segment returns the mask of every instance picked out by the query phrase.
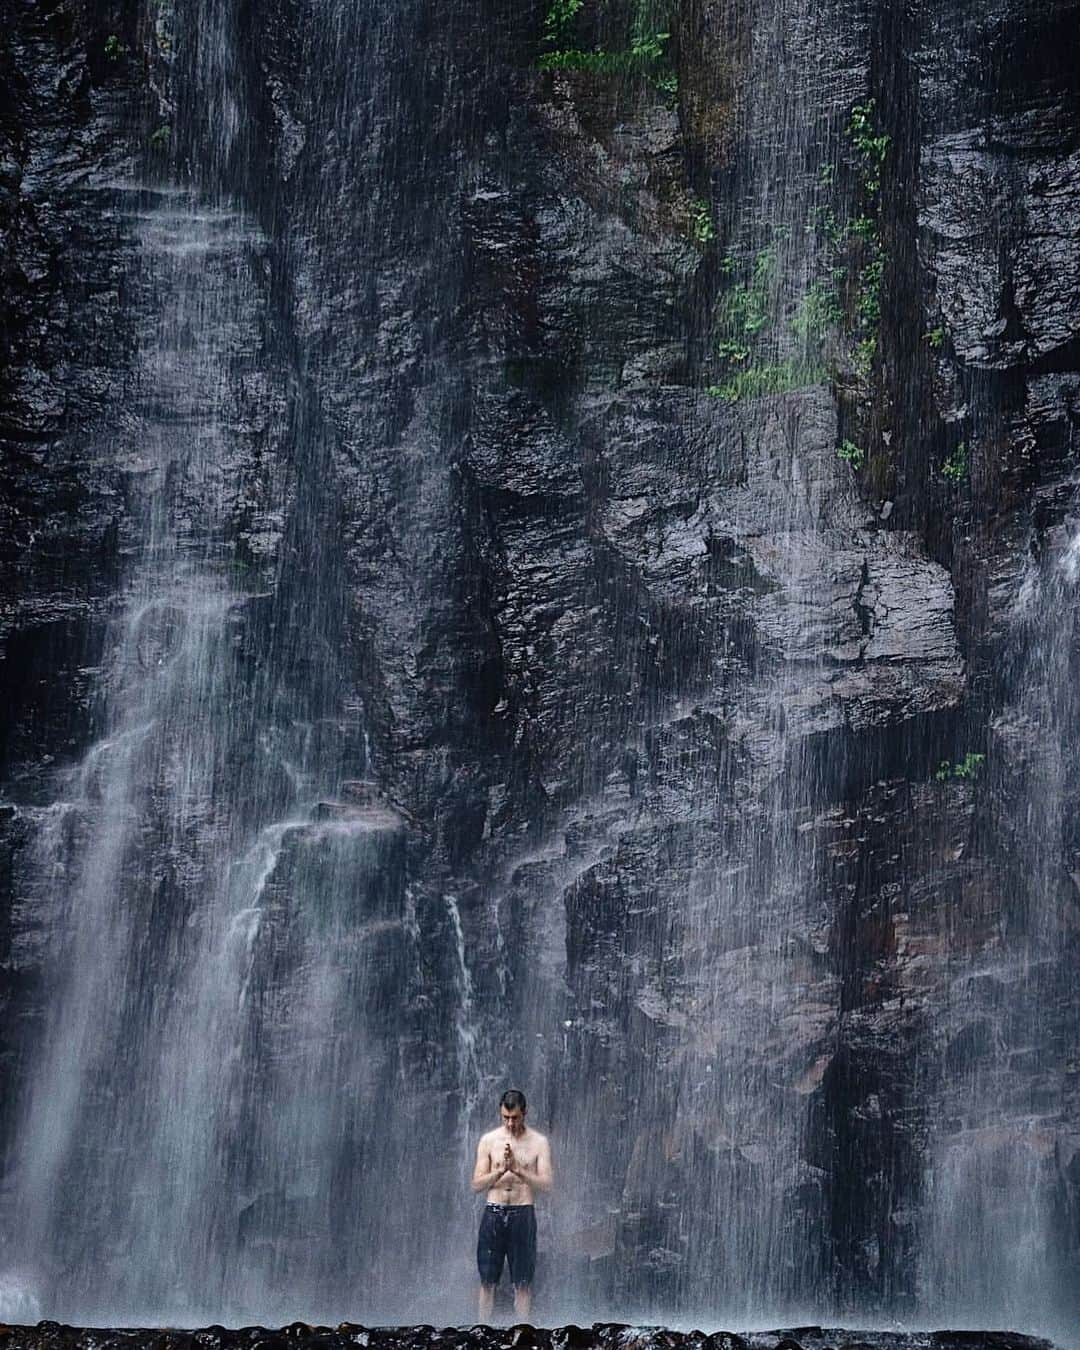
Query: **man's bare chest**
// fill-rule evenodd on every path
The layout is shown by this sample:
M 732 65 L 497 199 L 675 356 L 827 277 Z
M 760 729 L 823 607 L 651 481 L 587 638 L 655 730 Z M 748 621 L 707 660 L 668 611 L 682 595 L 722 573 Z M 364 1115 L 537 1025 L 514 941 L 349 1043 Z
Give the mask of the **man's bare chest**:
M 523 1171 L 535 1172 L 537 1168 L 539 1150 L 538 1145 L 532 1142 L 507 1138 L 499 1140 L 492 1144 L 490 1151 L 490 1158 L 492 1165 L 502 1165 L 505 1157 L 505 1146 L 509 1144 L 517 1168 Z

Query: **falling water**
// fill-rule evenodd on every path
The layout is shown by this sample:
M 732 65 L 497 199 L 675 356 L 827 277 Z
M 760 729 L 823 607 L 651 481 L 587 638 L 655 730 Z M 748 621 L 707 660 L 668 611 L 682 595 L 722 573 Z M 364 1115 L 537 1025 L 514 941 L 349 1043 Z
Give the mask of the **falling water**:
M 863 642 L 855 606 L 837 623 L 847 577 L 865 564 L 856 530 L 868 523 L 849 468 L 838 456 L 836 410 L 823 370 L 839 339 L 835 326 L 804 323 L 806 295 L 823 291 L 829 277 L 827 252 L 815 228 L 819 208 L 836 200 L 819 167 L 845 153 L 840 126 L 861 89 L 835 42 L 837 14 L 794 3 L 753 9 L 748 25 L 742 134 L 748 166 L 731 203 L 717 202 L 731 278 L 721 292 L 713 340 L 723 337 L 724 300 L 740 285 L 754 306 L 752 350 L 734 359 L 779 373 L 780 394 L 733 401 L 725 434 L 741 445 L 746 465 L 739 479 L 708 498 L 686 531 L 696 548 L 728 550 L 728 563 L 767 593 L 750 659 L 707 668 L 691 699 L 647 707 L 636 755 L 636 789 L 621 779 L 589 801 L 574 830 L 583 841 L 558 860 L 523 859 L 510 902 L 532 915 L 532 949 L 510 1006 L 523 1009 L 524 1029 L 509 1057 L 555 1113 L 562 1165 L 575 1182 L 558 1210 L 563 1249 L 580 1253 L 559 1306 L 571 1317 L 578 1301 L 597 1297 L 588 1271 L 614 1268 L 617 1313 L 656 1317 L 677 1306 L 682 1316 L 719 1324 L 789 1316 L 819 1305 L 826 1287 L 827 1173 L 808 1121 L 808 1105 L 824 1074 L 837 999 L 812 828 L 824 770 L 814 740 L 842 720 L 843 689 L 833 673 Z M 657 781 L 677 774 L 691 811 L 672 814 Z M 539 905 L 531 873 L 539 863 L 557 893 Z M 591 914 L 626 914 L 624 930 L 592 930 Z M 611 1021 L 625 1005 L 635 1021 L 624 1048 Z M 570 966 L 553 969 L 547 955 L 560 940 L 570 953 Z M 649 851 L 653 838 L 664 864 L 654 877 Z M 619 875 L 642 868 L 637 888 Z M 565 903 L 570 934 L 556 921 Z M 724 651 L 723 619 L 713 641 Z
M 1078 553 L 1077 485 L 1071 465 L 1077 444 L 1072 415 L 1064 419 L 1061 444 L 1053 453 L 1039 445 L 1031 516 L 1017 536 L 1012 574 L 996 578 L 1001 615 L 986 725 L 972 718 L 952 767 L 945 818 L 955 822 L 970 801 L 971 883 L 941 893 L 939 934 L 947 979 L 947 996 L 933 1012 L 934 1053 L 919 1067 L 929 1135 L 925 1226 L 919 1260 L 921 1315 L 966 1325 L 1020 1325 L 1071 1340 L 1076 1333 L 1075 1203 L 1068 1195 L 1076 1175 L 1075 1104 L 1070 1072 L 1050 1048 L 1071 1043 L 1078 1002 L 1068 977 L 1076 901 L 1076 837 Z M 1011 81 L 1038 78 L 1051 53 L 1019 48 L 1000 70 L 987 21 L 977 8 L 941 6 L 925 14 L 924 43 L 940 52 L 941 76 L 922 90 L 922 164 L 926 203 L 955 190 L 963 175 L 958 150 L 983 139 L 987 126 L 1011 114 Z M 970 461 L 975 492 L 992 482 L 998 447 L 1018 429 L 1017 413 L 1073 402 L 1073 375 L 1029 373 L 1018 405 L 1007 350 L 1008 331 L 965 329 L 960 290 L 939 274 L 937 301 L 955 331 L 962 376 L 948 399 Z M 1008 210 L 978 210 L 981 194 L 1001 193 L 1014 169 L 1008 153 L 990 159 L 965 214 L 972 267 L 985 270 L 987 296 L 1008 295 L 1039 204 L 1005 187 Z M 1035 351 L 1049 341 L 1034 309 L 1017 322 Z M 930 241 L 941 224 L 924 205 Z
M 107 448 L 130 486 L 122 575 L 99 678 L 95 744 L 54 778 L 54 798 L 23 809 L 33 839 L 20 860 L 23 964 L 40 969 L 50 1011 L 23 1037 L 16 1140 L 0 1203 L 6 1241 L 0 1303 L 3 1316 L 170 1322 L 355 1318 L 457 1320 L 472 1277 L 466 1175 L 474 1137 L 511 1081 L 524 1087 L 557 1149 L 545 1315 L 668 1315 L 737 1323 L 817 1311 L 832 1300 L 830 1186 L 852 1159 L 830 1155 L 820 1105 L 844 1010 L 824 880 L 822 807 L 837 797 L 829 745 L 847 732 L 850 669 L 875 659 L 871 574 L 885 549 L 853 477 L 826 368 L 844 357 L 839 317 L 807 317 L 830 276 L 826 213 L 840 207 L 845 118 L 867 90 L 848 7 L 789 0 L 740 10 L 740 175 L 710 184 L 706 206 L 725 254 L 707 342 L 730 344 L 717 388 L 676 390 L 696 438 L 739 470 L 712 478 L 678 540 L 699 590 L 668 626 L 613 585 L 597 588 L 595 671 L 567 713 L 582 789 L 570 807 L 565 781 L 536 786 L 540 809 L 465 878 L 448 875 L 468 852 L 444 800 L 467 793 L 485 843 L 497 791 L 454 742 L 479 731 L 454 660 L 440 652 L 450 611 L 462 647 L 499 639 L 458 591 L 467 442 L 481 420 L 441 344 L 468 277 L 438 200 L 458 192 L 486 201 L 458 143 L 483 139 L 452 59 L 427 61 L 429 6 L 312 0 L 291 7 L 296 63 L 314 72 L 306 121 L 283 97 L 256 108 L 240 49 L 246 7 L 189 0 L 154 11 L 174 134 L 154 180 L 114 185 L 101 201 L 130 238 L 141 314 L 127 400 Z M 1014 781 L 986 780 L 1020 811 L 1026 839 L 999 926 L 958 955 L 926 1093 L 938 1103 L 922 1281 L 926 1308 L 1035 1322 L 1053 1281 L 1037 1274 L 1057 1221 L 1047 1203 L 1064 1133 L 1053 1081 L 1013 1093 L 1010 1066 L 1039 1063 L 1040 1022 L 1060 1015 L 1060 938 L 1047 896 L 1078 883 L 1057 871 L 1068 815 L 1078 538 L 1072 525 L 1032 565 L 1014 621 L 1015 699 L 991 729 L 999 742 L 1033 727 L 1035 750 Z M 641 624 L 670 663 L 678 693 L 620 668 L 627 628 Z M 594 572 L 610 582 L 617 507 L 605 501 L 582 527 Z M 259 194 L 253 145 L 273 118 L 288 206 Z M 751 633 L 709 604 L 718 573 L 757 594 Z M 723 326 L 739 287 L 756 307 L 746 355 Z M 374 710 L 358 691 L 377 662 L 408 672 Z M 388 541 L 373 563 L 355 544 L 353 512 L 376 518 Z M 420 823 L 379 776 L 396 754 L 402 782 L 432 809 Z M 741 361 L 770 372 L 766 389 L 728 398 Z M 318 143 L 333 143 L 353 177 L 332 179 Z M 349 413 L 348 385 L 375 390 L 362 418 Z M 378 361 L 408 371 L 400 387 L 371 376 Z M 595 428 L 559 426 L 576 455 Z M 595 457 L 614 475 L 621 446 L 603 445 Z M 685 472 L 674 433 L 665 472 Z
M 204 1113 L 176 1111 L 177 1098 L 195 1103 L 220 1090 L 213 1038 L 229 995 L 208 973 L 232 956 L 214 897 L 223 880 L 217 868 L 235 827 L 222 815 L 218 785 L 236 745 L 206 731 L 215 709 L 239 702 L 230 647 L 236 619 L 245 601 L 218 551 L 226 508 L 224 426 L 244 364 L 258 365 L 257 319 L 248 282 L 255 236 L 238 216 L 181 194 L 134 191 L 130 219 L 143 259 L 142 284 L 160 298 L 156 320 L 141 336 L 131 453 L 139 465 L 141 543 L 112 640 L 104 737 L 70 775 L 64 799 L 49 809 L 35 847 L 36 866 L 59 882 L 57 928 L 60 938 L 51 973 L 57 992 L 26 1108 L 14 1204 L 27 1218 L 27 1249 L 42 1281 L 51 1280 L 50 1259 L 66 1270 L 75 1243 L 108 1244 L 122 1232 L 139 1233 L 141 1250 L 155 1258 L 149 1232 L 169 1210 L 183 1232 L 192 1171 L 212 1151 Z M 190 1052 L 189 1030 L 175 1028 L 177 979 L 187 969 L 196 983 L 180 995 L 208 1054 Z M 126 1141 L 141 1133 L 157 1142 L 154 1150 L 136 1151 Z M 69 1290 L 75 1304 L 91 1296 L 86 1286 Z M 243 979 L 243 956 L 236 953 L 234 976 Z M 75 1205 L 91 1222 L 72 1225 Z M 157 857 L 145 852 L 152 836 Z
M 1060 1176 L 1072 1160 L 1070 1113 L 1063 1082 L 1046 1048 L 1073 1012 L 1074 996 L 1062 976 L 1065 928 L 1076 883 L 1063 862 L 1074 849 L 1070 816 L 1077 716 L 1074 652 L 1080 601 L 1077 585 L 1080 524 L 1073 515 L 1044 538 L 1019 577 L 1011 621 L 1009 678 L 1014 697 L 995 717 L 977 789 L 990 800 L 998 863 L 999 910 L 994 918 L 953 934 L 951 998 L 941 1017 L 943 1111 L 937 1126 L 930 1190 L 932 1224 L 923 1260 L 929 1312 L 970 1324 L 992 1321 L 1072 1334 L 1069 1323 L 1060 1321 L 1073 1295 L 1066 1254 L 1068 1239 Z
M 205 1320 L 274 1308 L 280 1270 L 287 1261 L 303 1296 L 314 1301 L 346 1286 L 360 1219 L 351 1188 L 365 1126 L 358 1115 L 376 1109 L 388 1065 L 364 1032 L 374 999 L 399 978 L 407 942 L 394 897 L 403 820 L 390 807 L 356 789 L 367 768 L 355 716 L 322 703 L 319 677 L 292 695 L 272 636 L 252 675 L 247 658 L 264 639 L 268 553 L 283 539 L 287 471 L 267 458 L 253 496 L 264 512 L 248 535 L 264 550 L 237 557 L 233 471 L 249 395 L 284 414 L 267 381 L 282 377 L 266 347 L 269 307 L 265 239 L 235 205 L 193 190 L 134 185 L 118 194 L 118 210 L 138 249 L 137 291 L 148 297 L 127 415 L 117 430 L 115 452 L 132 470 L 134 543 L 123 596 L 107 643 L 101 738 L 61 781 L 61 798 L 40 812 L 27 867 L 51 914 L 55 937 L 44 974 L 55 994 L 29 1073 L 7 1213 L 18 1216 L 20 1285 L 56 1313 L 87 1319 Z M 202 33 L 213 80 L 231 75 L 225 34 L 212 24 Z M 325 614 L 312 603 L 290 640 L 317 656 Z M 214 119 L 224 155 L 236 118 Z M 306 470 L 319 473 L 319 459 L 305 443 Z M 333 604 L 333 583 L 324 571 L 322 602 Z M 334 1216 L 344 1209 L 352 1218 L 335 1232 Z
M 454 896 L 446 896 L 446 903 L 451 925 L 457 966 L 458 997 L 455 1024 L 455 1037 L 457 1044 L 459 1079 L 463 1087 L 462 1124 L 465 1132 L 464 1143 L 465 1158 L 468 1159 L 468 1131 L 474 1122 L 474 1115 L 480 1103 L 479 1096 L 480 1070 L 478 1060 L 477 1030 L 473 983 L 469 967 L 468 953 L 458 903 Z
M 319 405 L 319 383 L 336 373 L 341 348 L 299 361 L 293 325 L 304 326 L 263 229 L 238 199 L 250 180 L 251 108 L 245 108 L 239 8 L 193 0 L 154 11 L 160 86 L 174 111 L 170 137 L 155 135 L 158 181 L 110 186 L 99 203 L 129 236 L 136 259 L 128 283 L 144 316 L 125 406 L 107 450 L 131 480 L 126 570 L 100 678 L 100 738 L 76 766 L 56 776 L 57 800 L 25 813 L 35 835 L 22 860 L 21 892 L 33 902 L 20 957 L 33 965 L 43 928 L 51 933 L 40 967 L 51 994 L 47 1021 L 24 1039 L 23 1095 L 3 1202 L 6 1316 L 37 1306 L 80 1321 L 184 1321 L 397 1315 L 443 1303 L 442 1232 L 424 1218 L 462 1185 L 465 1161 L 434 1148 L 452 1112 L 467 1125 L 477 1083 L 469 963 L 455 900 L 446 900 L 459 1064 L 433 1069 L 417 1026 L 424 916 L 404 878 L 411 823 L 372 779 L 371 726 L 348 667 L 356 652 L 341 635 L 351 615 L 336 532 L 343 503 L 330 447 L 356 430 L 329 427 Z M 313 3 L 302 27 L 308 56 L 332 75 L 317 113 L 328 135 L 351 132 L 366 153 L 369 123 L 397 104 L 405 80 L 396 28 L 412 21 L 407 5 L 377 19 L 341 3 Z M 445 496 L 446 466 L 416 456 L 415 499 L 437 504 Z M 374 258 L 385 223 L 369 191 L 356 262 Z M 420 1144 L 431 1154 L 421 1193 L 405 1180 Z M 402 1094 L 403 1059 L 431 1094 Z M 413 542 L 422 555 L 432 540 L 418 529 Z M 442 1105 L 454 1080 L 464 1085 L 450 1106 Z M 362 63 L 366 43 L 379 78 Z

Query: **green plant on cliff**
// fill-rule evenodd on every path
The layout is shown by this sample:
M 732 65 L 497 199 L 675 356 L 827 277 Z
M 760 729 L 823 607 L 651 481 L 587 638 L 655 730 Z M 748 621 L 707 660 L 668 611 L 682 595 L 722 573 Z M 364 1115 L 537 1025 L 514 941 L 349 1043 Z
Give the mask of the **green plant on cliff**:
M 716 351 L 718 356 L 725 361 L 740 364 L 745 363 L 752 353 L 750 347 L 745 341 L 738 338 L 724 338 L 717 342 Z
M 789 232 L 775 229 L 769 244 L 740 259 L 735 253 L 726 254 L 720 265 L 721 274 L 734 280 L 718 300 L 714 327 L 715 355 L 722 364 L 722 379 L 706 388 L 710 395 L 730 403 L 761 396 L 779 394 L 821 383 L 828 378 L 823 348 L 828 333 L 838 322 L 842 314 L 834 276 L 813 282 L 794 306 L 785 294 L 779 269 L 780 249 Z M 799 339 L 798 350 L 792 355 L 790 333 Z
M 881 315 L 881 292 L 885 259 L 878 251 L 859 271 L 855 305 L 855 312 L 861 328 L 867 332 L 874 332 L 879 324 Z
M 701 245 L 705 245 L 713 241 L 716 236 L 716 229 L 708 203 L 698 196 L 692 196 L 689 203 L 688 209 L 690 221 L 690 234 L 694 241 Z
M 567 49 L 544 54 L 538 61 L 539 68 L 544 71 L 577 71 L 599 76 L 616 74 L 627 71 L 631 65 L 631 59 L 628 53 L 597 50 L 586 51 L 574 49 Z
M 661 27 L 657 7 L 651 0 L 637 0 L 627 48 L 618 50 L 595 48 L 588 51 L 579 45 L 577 38 L 578 21 L 584 9 L 585 0 L 551 0 L 544 21 L 542 44 L 546 49 L 538 59 L 539 69 L 546 71 L 576 71 L 596 76 L 625 75 L 637 71 L 657 71 L 652 84 L 669 101 L 678 90 L 675 72 L 664 68 L 666 46 L 672 35 Z
M 823 382 L 828 377 L 824 367 L 793 360 L 783 362 L 747 366 L 731 373 L 722 383 L 708 386 L 705 392 L 710 396 L 731 404 L 747 399 L 785 393 Z
M 961 441 L 944 461 L 941 466 L 941 473 L 946 479 L 955 484 L 962 482 L 967 478 L 969 470 L 968 453 L 966 442 Z
M 635 49 L 620 51 L 565 49 L 545 53 L 539 58 L 538 65 L 542 71 L 580 71 L 599 76 L 604 75 L 627 74 L 655 64 L 660 58 Z M 668 34 L 657 34 L 656 38 L 666 40 Z
M 942 761 L 934 775 L 936 781 L 943 782 L 953 779 L 969 780 L 975 778 L 986 759 L 986 755 L 981 753 L 967 752 L 961 760 L 954 762 Z
M 848 439 L 844 439 L 836 451 L 837 458 L 850 463 L 853 470 L 858 471 L 863 467 L 866 459 L 866 452 L 864 448 L 854 443 Z
M 117 62 L 127 55 L 128 50 L 126 46 L 116 34 L 110 34 L 107 38 L 104 44 L 104 53 L 107 59 L 112 62 Z
M 717 329 L 721 341 L 734 339 L 744 342 L 760 333 L 768 321 L 776 262 L 776 250 L 770 245 L 757 251 L 752 260 L 747 278 L 724 295 L 720 302 L 717 318 Z M 735 270 L 738 264 L 729 258 L 722 265 L 729 272 Z
M 671 35 L 666 29 L 669 5 L 668 0 L 635 0 L 630 36 L 631 51 L 644 61 L 659 61 L 664 57 L 666 45 Z
M 945 330 L 943 326 L 937 326 L 924 334 L 924 339 L 932 351 L 939 352 L 943 349 L 945 340 Z
M 846 134 L 861 162 L 863 186 L 872 197 L 880 190 L 881 173 L 892 141 L 888 135 L 881 132 L 877 122 L 876 101 L 872 98 L 863 103 L 852 105 L 846 130 Z
M 724 365 L 723 378 L 709 387 L 709 392 L 728 401 L 817 382 L 836 352 L 837 334 L 846 330 L 850 364 L 848 368 L 863 384 L 870 380 L 877 354 L 887 256 L 881 238 L 880 187 L 891 141 L 878 125 L 876 103 L 871 99 L 852 105 L 844 130 L 849 149 L 847 161 L 857 172 L 859 189 L 856 209 L 845 220 L 829 197 L 837 181 L 837 165 L 827 161 L 819 166 L 815 189 L 827 199 L 816 204 L 805 225 L 804 233 L 819 238 L 821 252 L 813 261 L 813 278 L 795 305 L 776 274 L 778 230 L 770 246 L 758 252 L 749 264 L 732 253 L 725 256 L 719 269 L 735 283 L 724 289 L 716 307 L 715 354 Z M 859 469 L 866 453 L 846 441 L 840 455 Z M 786 357 L 792 342 L 783 338 L 784 323 L 802 348 L 795 358 Z
M 651 63 L 660 61 L 663 57 L 666 44 L 670 39 L 670 33 L 664 32 L 651 32 L 632 35 L 630 53 L 634 60 L 643 63 Z
M 715 353 L 727 368 L 726 377 L 721 383 L 709 386 L 708 393 L 731 403 L 760 392 L 776 392 L 772 387 L 782 379 L 778 366 L 767 364 L 748 367 L 758 336 L 766 325 L 769 316 L 774 256 L 772 249 L 766 247 L 755 255 L 746 278 L 723 295 L 717 310 Z M 737 262 L 729 256 L 721 266 L 727 276 L 737 268 Z
M 569 46 L 573 40 L 573 31 L 578 16 L 584 5 L 584 0 L 552 0 L 545 16 L 543 35 L 544 43 L 553 48 L 563 48 Z
M 677 74 L 673 71 L 666 71 L 657 76 L 654 82 L 656 88 L 668 104 L 674 104 L 679 92 L 679 82 Z
M 835 328 L 843 319 L 843 310 L 834 275 L 831 281 L 818 280 L 812 283 L 800 300 L 791 322 L 792 331 L 807 344 L 820 344 L 830 330 Z
M 863 197 L 863 210 L 848 222 L 840 246 L 846 254 L 854 283 L 850 289 L 851 307 L 852 367 L 860 380 L 869 381 L 877 351 L 886 256 L 881 240 L 880 221 L 880 190 L 882 173 L 892 140 L 878 125 L 875 99 L 852 105 L 845 132 L 856 158 Z
M 877 350 L 877 334 L 871 334 L 857 341 L 852 353 L 852 364 L 857 375 L 864 380 L 868 380 L 872 372 L 873 364 Z

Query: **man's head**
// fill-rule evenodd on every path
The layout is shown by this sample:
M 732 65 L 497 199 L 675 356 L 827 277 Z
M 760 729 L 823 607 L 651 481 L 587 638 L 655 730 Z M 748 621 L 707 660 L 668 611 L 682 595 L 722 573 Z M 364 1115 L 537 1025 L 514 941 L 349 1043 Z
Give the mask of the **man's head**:
M 503 1125 L 511 1135 L 520 1135 L 524 1130 L 524 1118 L 527 1107 L 526 1099 L 523 1093 L 515 1089 L 510 1089 L 503 1094 L 500 1100 L 500 1113 Z

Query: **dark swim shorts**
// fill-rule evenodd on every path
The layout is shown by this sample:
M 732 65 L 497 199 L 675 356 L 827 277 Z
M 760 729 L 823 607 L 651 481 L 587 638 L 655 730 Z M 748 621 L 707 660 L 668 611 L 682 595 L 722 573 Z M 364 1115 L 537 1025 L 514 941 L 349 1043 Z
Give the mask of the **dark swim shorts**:
M 477 1263 L 481 1282 L 486 1285 L 497 1285 L 501 1276 L 504 1260 L 508 1261 L 511 1281 L 516 1288 L 532 1285 L 536 1261 L 536 1222 L 534 1205 L 516 1206 L 489 1204 L 484 1209 L 480 1224 L 477 1247 Z

